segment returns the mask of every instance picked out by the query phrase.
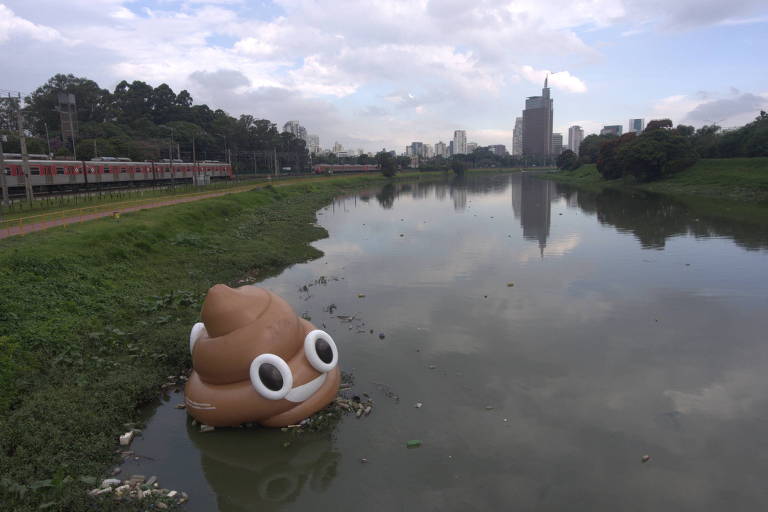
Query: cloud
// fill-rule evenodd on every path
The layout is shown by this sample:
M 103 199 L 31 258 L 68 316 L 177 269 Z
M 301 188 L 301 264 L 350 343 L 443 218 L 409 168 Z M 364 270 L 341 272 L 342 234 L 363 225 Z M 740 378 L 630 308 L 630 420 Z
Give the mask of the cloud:
M 223 69 L 214 72 L 202 71 L 196 71 L 190 74 L 190 79 L 206 88 L 210 90 L 228 90 L 235 89 L 239 87 L 246 87 L 250 85 L 249 79 L 240 71 L 229 69 Z
M 63 39 L 61 33 L 54 28 L 43 25 L 36 24 L 25 19 L 15 15 L 14 11 L 0 3 L 0 43 L 7 41 L 13 37 L 26 37 L 40 41 L 47 42 Z
M 520 68 L 521 75 L 530 82 L 543 85 L 545 78 L 549 75 L 549 85 L 554 88 L 576 93 L 583 93 L 587 92 L 587 86 L 582 80 L 572 75 L 568 71 L 552 72 L 548 70 L 537 70 L 527 64 Z
M 703 122 L 709 124 L 716 122 L 720 122 L 744 114 L 748 114 L 754 117 L 763 109 L 768 105 L 768 98 L 749 93 L 743 93 L 734 98 L 728 98 L 705 102 L 698 105 L 688 113 L 685 119 L 694 122 Z

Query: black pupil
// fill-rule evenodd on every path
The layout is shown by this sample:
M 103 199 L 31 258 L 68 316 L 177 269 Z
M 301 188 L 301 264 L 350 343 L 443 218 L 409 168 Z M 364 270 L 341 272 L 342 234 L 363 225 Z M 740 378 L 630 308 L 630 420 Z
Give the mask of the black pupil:
M 270 390 L 275 391 L 282 389 L 283 385 L 283 378 L 279 370 L 273 365 L 269 363 L 263 363 L 259 368 L 259 376 L 263 384 Z
M 333 359 L 333 353 L 332 349 L 330 345 L 326 340 L 322 338 L 318 338 L 315 344 L 315 349 L 317 354 L 322 361 L 327 364 L 331 363 Z

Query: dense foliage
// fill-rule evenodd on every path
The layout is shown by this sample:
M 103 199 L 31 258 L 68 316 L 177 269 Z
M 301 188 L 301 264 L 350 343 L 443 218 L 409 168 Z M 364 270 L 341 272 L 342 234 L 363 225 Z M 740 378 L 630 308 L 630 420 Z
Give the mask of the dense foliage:
M 97 156 L 117 156 L 140 160 L 154 160 L 168 157 L 169 153 L 192 161 L 193 140 L 197 159 L 231 160 L 236 170 L 271 169 L 274 165 L 273 156 L 276 151 L 282 165 L 305 168 L 309 160 L 305 142 L 291 134 L 279 131 L 276 125 L 268 120 L 245 114 L 236 119 L 221 109 L 213 110 L 206 105 L 194 105 L 192 96 L 185 89 L 176 94 L 166 83 L 155 87 L 140 81 L 120 82 L 112 92 L 86 78 L 57 74 L 25 98 L 24 113 L 27 127 L 33 135 L 28 142 L 31 153 L 46 153 L 49 140 L 52 152 L 60 156 L 73 156 L 70 140 L 63 140 L 58 111 L 58 92 L 67 92 L 75 95 L 77 104 L 77 141 L 75 150 L 78 159 L 88 159 Z M 6 101 L 0 111 L 0 129 L 10 130 L 16 126 L 11 111 L 15 108 Z M 8 152 L 18 152 L 18 137 L 9 131 L 9 139 L 4 149 Z
M 581 165 L 581 161 L 576 153 L 569 149 L 564 151 L 557 157 L 556 162 L 557 167 L 562 170 L 574 170 L 578 169 Z
M 398 168 L 396 157 L 389 152 L 381 151 L 376 156 L 376 160 L 381 170 L 382 174 L 386 177 L 393 177 L 396 175 Z
M 686 136 L 687 131 L 674 129 L 669 119 L 651 121 L 641 134 L 628 133 L 616 138 L 605 140 L 600 146 L 596 163 L 598 171 L 606 179 L 614 179 L 629 176 L 641 182 L 653 181 L 691 166 L 697 161 L 698 157 L 690 136 Z
M 674 128 L 670 119 L 651 120 L 641 134 L 629 133 L 620 137 L 591 135 L 585 138 L 580 147 L 580 161 L 584 163 L 596 163 L 600 173 L 606 180 L 629 176 L 643 182 L 656 180 L 686 168 L 696 162 L 698 158 L 727 158 L 768 156 L 768 113 L 761 111 L 754 121 L 738 129 L 723 131 L 717 126 L 706 126 L 696 129 L 692 126 L 680 125 Z
M 465 174 L 467 167 L 466 163 L 461 160 L 457 159 L 452 162 L 451 167 L 456 176 L 462 176 Z

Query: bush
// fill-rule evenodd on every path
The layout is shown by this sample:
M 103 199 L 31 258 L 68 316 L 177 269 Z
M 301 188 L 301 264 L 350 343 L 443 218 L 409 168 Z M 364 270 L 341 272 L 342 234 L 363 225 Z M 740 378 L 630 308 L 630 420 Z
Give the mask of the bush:
M 456 175 L 457 176 L 463 176 L 465 173 L 467 168 L 467 164 L 464 162 L 460 160 L 454 160 L 451 165 L 451 168 Z
M 617 139 L 606 142 L 600 149 L 597 164 L 598 171 L 606 179 L 615 179 L 626 176 L 631 176 L 639 182 L 653 181 L 684 169 L 692 165 L 698 160 L 698 156 L 689 137 L 684 136 L 682 131 L 671 129 L 671 120 L 650 121 L 648 128 L 638 136 L 633 133 L 626 134 Z
M 579 168 L 581 164 L 580 160 L 576 153 L 571 150 L 564 150 L 557 158 L 556 163 L 558 168 L 562 170 L 575 170 Z

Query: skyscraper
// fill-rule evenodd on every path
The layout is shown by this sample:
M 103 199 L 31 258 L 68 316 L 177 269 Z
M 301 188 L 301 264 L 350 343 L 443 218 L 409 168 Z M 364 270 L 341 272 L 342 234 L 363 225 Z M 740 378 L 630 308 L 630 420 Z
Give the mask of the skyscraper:
M 512 155 L 517 156 L 522 155 L 523 133 L 523 117 L 516 117 L 514 129 L 513 134 Z
M 569 128 L 568 134 L 568 148 L 572 151 L 578 155 L 579 153 L 579 149 L 584 137 L 584 133 L 582 128 L 578 125 L 574 125 Z
M 308 140 L 309 149 L 310 153 L 315 154 L 319 153 L 320 149 L 319 136 L 313 134 L 308 136 L 309 142 Z
M 561 133 L 552 133 L 552 156 L 557 157 L 562 153 L 563 149 L 563 137 Z
M 463 130 L 454 130 L 453 149 L 453 154 L 466 154 L 467 152 L 466 132 Z
M 466 150 L 467 154 L 473 153 L 477 148 L 478 146 L 479 145 L 475 142 L 470 142 L 466 144 Z
M 609 135 L 622 136 L 622 125 L 606 125 L 600 130 L 600 135 Z
M 490 147 L 489 145 L 489 149 L 494 155 L 501 156 L 505 156 L 507 153 L 506 146 L 504 145 L 491 145 Z
M 446 144 L 441 141 L 440 141 L 434 145 L 435 152 L 435 156 L 447 157 L 447 149 Z
M 454 141 L 452 140 L 450 140 L 447 149 L 447 156 L 451 156 L 455 154 L 455 149 Z
M 541 96 L 528 97 L 525 104 L 526 108 L 523 112 L 523 154 L 530 157 L 548 159 L 552 154 L 553 101 L 550 96 L 547 76 Z
M 644 119 L 641 118 L 637 119 L 630 119 L 628 125 L 628 133 L 634 133 L 632 132 L 638 133 L 643 131 L 645 127 Z

